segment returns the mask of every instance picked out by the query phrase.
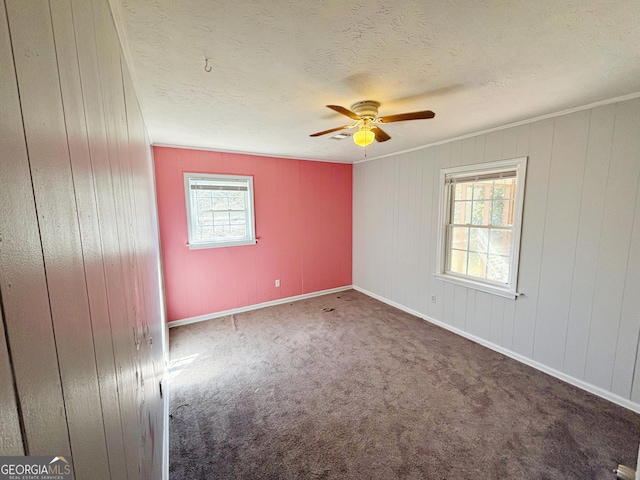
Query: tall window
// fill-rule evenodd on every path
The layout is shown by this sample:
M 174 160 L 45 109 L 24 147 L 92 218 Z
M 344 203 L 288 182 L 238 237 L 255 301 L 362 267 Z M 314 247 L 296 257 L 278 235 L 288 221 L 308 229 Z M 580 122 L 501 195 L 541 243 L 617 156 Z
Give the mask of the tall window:
M 189 246 L 192 249 L 256 244 L 255 233 L 253 191 L 253 178 L 249 176 L 240 176 L 205 174 L 184 173 L 184 180 L 187 214 Z
M 526 166 L 526 157 L 511 160 L 445 169 L 441 170 L 441 187 L 440 258 L 437 274 L 442 279 L 492 293 L 512 298 L 517 295 L 517 276 Z

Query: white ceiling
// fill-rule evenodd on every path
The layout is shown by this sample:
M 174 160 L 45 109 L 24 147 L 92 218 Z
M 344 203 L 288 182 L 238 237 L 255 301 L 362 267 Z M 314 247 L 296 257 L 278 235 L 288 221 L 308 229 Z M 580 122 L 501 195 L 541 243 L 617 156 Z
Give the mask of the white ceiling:
M 429 109 L 437 113 L 435 119 L 392 123 L 383 127 L 393 139 L 367 147 L 367 157 L 376 157 L 511 123 L 640 91 L 640 2 L 636 0 L 424 0 L 420 1 L 312 0 L 120 0 L 116 18 L 124 37 L 146 123 L 153 143 L 289 157 L 350 162 L 362 159 L 365 153 L 349 139 L 310 138 L 311 133 L 351 123 L 349 119 L 324 107 L 331 103 L 349 108 L 356 101 L 371 99 L 381 102 L 380 115 L 387 115 Z M 205 58 L 210 58 L 211 72 L 205 72 Z

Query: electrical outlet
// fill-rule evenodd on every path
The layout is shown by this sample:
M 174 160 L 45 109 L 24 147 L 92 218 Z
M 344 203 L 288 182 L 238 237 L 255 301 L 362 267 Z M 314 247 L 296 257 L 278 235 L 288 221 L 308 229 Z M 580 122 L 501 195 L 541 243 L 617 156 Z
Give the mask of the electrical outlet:
M 275 287 L 280 287 L 280 279 L 276 279 L 275 282 Z
M 432 295 L 431 298 L 431 303 L 436 303 L 436 295 Z

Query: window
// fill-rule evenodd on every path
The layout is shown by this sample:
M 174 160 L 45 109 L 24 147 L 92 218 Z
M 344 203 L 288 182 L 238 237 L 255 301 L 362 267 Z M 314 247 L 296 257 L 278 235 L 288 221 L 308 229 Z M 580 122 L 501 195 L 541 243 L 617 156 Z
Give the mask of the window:
M 439 260 L 436 276 L 444 280 L 511 298 L 517 297 L 517 275 L 526 168 L 526 157 L 510 160 L 451 168 L 441 170 L 441 194 L 439 236 Z
M 246 245 L 256 244 L 255 233 L 253 191 L 253 178 L 249 176 L 239 176 L 208 174 L 185 173 L 184 177 L 188 230 L 189 249 L 194 249 Z

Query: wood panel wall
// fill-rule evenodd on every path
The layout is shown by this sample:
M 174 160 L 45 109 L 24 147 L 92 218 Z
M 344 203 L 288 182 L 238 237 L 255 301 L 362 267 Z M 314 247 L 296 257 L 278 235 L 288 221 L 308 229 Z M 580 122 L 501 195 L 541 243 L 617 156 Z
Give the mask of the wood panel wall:
M 0 18 L 0 105 L 2 111 L 0 137 L 0 290 L 3 322 L 0 329 L 0 455 L 72 455 L 76 479 L 153 479 L 162 478 L 163 430 L 163 401 L 159 387 L 164 375 L 164 330 L 159 282 L 159 250 L 151 149 L 128 70 L 125 65 L 107 0 L 75 0 L 35 1 L 3 0 Z
M 176 148 L 154 147 L 157 194 L 168 322 L 177 321 L 290 297 L 351 285 L 352 245 L 352 165 Z M 257 245 L 189 250 L 188 241 L 183 172 L 241 175 L 253 176 Z M 277 278 L 281 286 L 274 286 Z
M 396 156 L 357 164 L 354 169 L 354 285 L 530 361 L 615 399 L 631 400 L 640 411 L 640 370 L 636 368 L 640 322 L 640 116 L 640 99 L 634 99 L 472 137 Z M 529 157 L 526 187 L 518 289 L 524 295 L 512 300 L 436 280 L 432 275 L 436 268 L 439 179 L 440 168 L 520 157 Z

